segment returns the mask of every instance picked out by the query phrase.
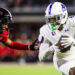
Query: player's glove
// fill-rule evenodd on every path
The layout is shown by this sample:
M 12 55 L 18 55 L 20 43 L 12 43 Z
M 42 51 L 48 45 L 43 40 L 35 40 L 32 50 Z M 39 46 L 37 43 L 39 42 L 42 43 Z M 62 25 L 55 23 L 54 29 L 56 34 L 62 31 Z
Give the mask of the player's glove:
M 35 50 L 39 50 L 38 45 L 39 41 L 38 43 L 38 39 L 36 39 L 29 47 L 29 49 L 35 51 Z
M 55 45 L 51 45 L 53 46 L 50 46 L 50 51 L 59 51 L 59 47 Z
M 63 48 L 66 48 L 72 45 L 75 40 L 72 36 L 68 35 L 70 36 L 68 38 L 64 38 L 64 36 L 61 41 L 61 45 L 65 47 Z

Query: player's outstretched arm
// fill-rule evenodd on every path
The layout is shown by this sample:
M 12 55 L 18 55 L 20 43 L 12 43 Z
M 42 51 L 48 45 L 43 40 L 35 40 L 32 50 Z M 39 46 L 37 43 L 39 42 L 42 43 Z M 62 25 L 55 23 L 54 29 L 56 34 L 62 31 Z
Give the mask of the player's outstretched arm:
M 1 30 L 0 35 L 0 41 L 2 42 L 7 46 L 14 49 L 21 50 L 34 50 L 35 51 L 36 50 L 35 46 L 37 42 L 37 40 L 34 41 L 31 45 L 25 44 L 20 43 L 16 42 L 13 41 L 8 38 L 8 28 L 3 29 L 5 28 L 3 27 L 8 25 L 3 25 L 2 27 L 1 25 L 0 32 Z
M 33 50 L 34 51 L 38 49 L 39 48 L 34 47 L 37 45 L 37 40 L 35 40 L 32 44 L 28 45 L 29 44 L 24 44 L 13 41 L 8 38 L 3 38 L 1 41 L 7 46 L 14 49 L 21 50 Z
M 16 42 L 13 41 L 8 38 L 4 38 L 2 41 L 5 45 L 11 48 L 19 50 L 28 50 L 29 49 L 29 45 L 28 44 L 24 44 Z

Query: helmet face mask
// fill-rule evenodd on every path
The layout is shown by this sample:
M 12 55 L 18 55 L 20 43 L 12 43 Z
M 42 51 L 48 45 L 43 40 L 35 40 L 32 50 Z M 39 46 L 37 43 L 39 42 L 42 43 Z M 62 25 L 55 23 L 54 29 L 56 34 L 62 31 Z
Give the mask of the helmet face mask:
M 11 23 L 12 20 L 11 19 L 9 16 L 5 16 L 2 20 L 2 24 L 7 24 Z
M 46 19 L 48 19 L 47 24 L 48 22 L 50 26 L 51 24 L 52 32 L 54 32 L 54 30 L 58 29 L 60 26 L 60 22 L 59 24 L 61 17 L 58 15 L 54 16 L 52 18 L 52 16 L 48 18 Z
M 53 19 L 57 22 L 55 23 L 59 23 L 60 19 L 61 21 L 61 16 L 57 15 L 54 15 L 56 16 L 50 17 L 48 18 L 48 22 L 52 23 L 51 22 L 51 19 Z

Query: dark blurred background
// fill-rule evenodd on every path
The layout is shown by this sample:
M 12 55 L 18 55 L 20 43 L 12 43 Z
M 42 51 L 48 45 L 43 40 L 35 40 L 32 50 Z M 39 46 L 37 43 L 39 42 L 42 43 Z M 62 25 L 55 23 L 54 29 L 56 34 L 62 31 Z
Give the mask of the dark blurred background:
M 39 29 L 44 23 L 45 25 L 45 18 L 44 20 L 45 10 L 49 3 L 50 4 L 51 2 L 58 1 L 59 1 L 63 3 L 67 6 L 69 14 L 70 15 L 74 15 L 75 13 L 75 0 L 0 0 L 0 7 L 2 7 L 6 8 L 12 13 L 13 17 L 13 22 L 9 25 L 10 31 L 9 36 L 11 40 L 23 43 L 25 44 L 25 43 L 29 44 L 37 38 L 39 33 Z M 32 52 L 34 51 L 27 50 L 29 51 L 20 51 L 19 49 L 19 51 L 11 49 L 5 46 L 1 43 L 0 44 L 0 61 L 3 62 L 15 62 L 13 61 L 20 62 L 37 62 L 38 60 L 38 51 Z M 51 62 L 52 60 L 52 55 L 50 55 L 48 60 L 45 60 Z

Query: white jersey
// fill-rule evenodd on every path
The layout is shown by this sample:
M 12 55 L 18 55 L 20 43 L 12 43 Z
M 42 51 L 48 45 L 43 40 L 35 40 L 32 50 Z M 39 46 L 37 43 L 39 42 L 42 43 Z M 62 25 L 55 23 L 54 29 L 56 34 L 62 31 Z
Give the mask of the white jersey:
M 50 52 L 49 47 L 50 49 L 50 44 L 56 44 L 62 35 L 71 35 L 74 39 L 75 37 L 75 17 L 70 16 L 67 21 L 65 25 L 64 23 L 64 27 L 62 31 L 56 30 L 55 29 L 55 34 L 53 35 L 52 33 L 51 26 L 46 24 L 40 28 L 39 42 L 40 40 L 42 42 L 40 47 L 39 54 L 39 59 L 41 60 L 45 59 L 48 55 L 49 53 L 47 52 Z M 58 67 L 64 63 L 66 61 L 75 60 L 75 46 L 71 46 L 70 50 L 67 51 L 63 53 L 59 51 L 55 51 L 54 54 L 54 63 L 56 67 Z M 59 62 L 62 61 L 61 63 Z

